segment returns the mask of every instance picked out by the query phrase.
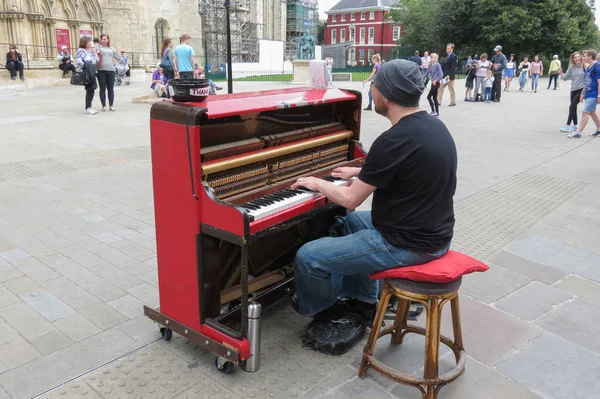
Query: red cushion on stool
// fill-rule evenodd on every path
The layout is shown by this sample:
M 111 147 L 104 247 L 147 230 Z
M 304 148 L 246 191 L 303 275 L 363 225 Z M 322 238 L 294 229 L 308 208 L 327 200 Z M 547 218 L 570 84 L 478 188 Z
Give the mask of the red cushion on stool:
M 428 282 L 441 283 L 445 283 L 453 281 L 466 274 L 485 271 L 490 268 L 483 263 L 467 255 L 455 251 L 449 250 L 445 255 L 440 258 L 421 265 L 394 268 L 370 275 L 370 279 L 375 280 L 390 278 L 407 279 L 407 280 Z

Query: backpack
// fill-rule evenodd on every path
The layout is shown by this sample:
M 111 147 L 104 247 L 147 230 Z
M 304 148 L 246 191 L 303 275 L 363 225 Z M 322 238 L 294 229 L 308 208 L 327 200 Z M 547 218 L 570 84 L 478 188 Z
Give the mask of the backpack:
M 168 71 L 173 71 L 173 66 L 167 56 L 168 52 L 168 51 L 172 51 L 170 49 L 166 49 L 162 58 L 160 65 L 161 68 Z

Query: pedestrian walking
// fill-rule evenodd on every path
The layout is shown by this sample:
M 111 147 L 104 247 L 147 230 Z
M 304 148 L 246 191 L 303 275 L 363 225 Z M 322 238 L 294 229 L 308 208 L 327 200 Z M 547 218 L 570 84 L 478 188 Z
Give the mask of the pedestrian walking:
M 502 89 L 502 83 L 503 73 L 506 67 L 507 63 L 506 56 L 502 52 L 502 45 L 498 45 L 494 48 L 495 54 L 491 60 L 492 64 L 492 68 L 494 79 L 494 83 L 491 96 L 493 102 L 500 102 Z
M 570 56 L 569 63 L 569 67 L 566 73 L 563 73 L 562 67 L 559 71 L 560 75 L 563 80 L 571 80 L 570 103 L 568 117 L 566 125 L 559 130 L 562 132 L 570 132 L 578 130 L 578 123 L 577 108 L 580 101 L 581 95 L 586 82 L 586 72 L 584 68 L 582 55 L 577 51 Z M 574 126 L 570 126 L 572 122 Z
M 448 106 L 455 106 L 456 104 L 454 85 L 455 76 L 458 63 L 457 57 L 454 53 L 455 44 L 449 43 L 446 46 L 446 50 L 447 56 L 442 67 L 443 72 L 445 77 L 444 80 L 440 86 L 438 96 L 438 102 L 440 105 L 442 104 L 443 94 L 447 85 L 450 93 L 450 98 L 451 102 Z
M 474 95 L 476 102 L 479 98 L 483 99 L 485 90 L 485 80 L 491 67 L 491 63 L 488 59 L 487 53 L 481 53 L 480 60 L 474 63 L 476 68 L 475 85 L 475 90 Z
M 110 111 L 115 111 L 114 102 L 114 89 L 116 73 L 115 66 L 115 61 L 121 61 L 121 47 L 119 43 L 117 46 L 119 51 L 116 51 L 111 47 L 109 35 L 105 33 L 100 36 L 100 44 L 97 51 L 100 60 L 97 73 L 99 88 L 99 95 L 102 106 L 102 111 L 106 111 L 106 95 L 108 91 L 108 103 Z
M 6 61 L 5 68 L 9 71 L 11 80 L 16 80 L 17 73 L 18 71 L 20 80 L 24 81 L 24 67 L 22 54 L 18 50 L 17 46 L 12 43 L 9 47 L 9 51 L 6 55 Z
M 163 40 L 161 52 L 161 61 L 160 65 L 163 70 L 163 73 L 167 80 L 173 79 L 175 78 L 174 69 L 174 55 L 173 50 L 174 46 L 173 39 L 167 38 Z
M 537 92 L 540 77 L 543 76 L 543 64 L 538 55 L 534 55 L 534 60 L 531 64 L 529 70 L 529 75 L 532 80 L 532 91 Z
M 191 40 L 191 36 L 187 34 L 183 34 L 180 39 L 182 43 L 175 47 L 174 52 L 175 79 L 194 79 L 194 71 L 196 63 L 195 60 L 195 50 L 190 46 Z
M 547 89 L 549 90 L 553 80 L 554 82 L 554 90 L 556 90 L 557 89 L 558 77 L 560 73 L 561 65 L 561 63 L 558 55 L 554 55 L 552 61 L 551 61 L 548 74 L 549 74 L 549 81 Z
M 381 65 L 380 57 L 379 53 L 372 56 L 372 58 L 373 68 L 370 76 L 362 83 L 370 82 L 369 92 L 368 93 L 369 101 L 368 106 L 363 110 L 372 110 L 372 101 L 373 103 L 372 94 L 373 80 L 377 73 Z
M 513 78 L 515 76 L 516 64 L 515 58 L 514 54 L 511 54 L 506 66 L 505 73 L 504 71 L 505 88 L 504 90 L 508 92 L 510 90 L 510 86 Z
M 420 56 L 420 53 L 417 49 L 414 53 L 414 55 L 410 57 L 410 61 L 415 62 L 413 63 L 417 64 L 420 68 L 422 64 L 422 60 Z
M 581 135 L 591 117 L 596 126 L 596 131 L 590 135 L 593 137 L 600 137 L 600 120 L 596 112 L 597 105 L 600 101 L 598 89 L 600 78 L 599 64 L 597 60 L 597 52 L 594 50 L 586 50 L 583 54 L 583 62 L 589 66 L 586 72 L 586 84 L 580 97 L 580 101 L 584 103 L 583 108 L 582 120 L 577 130 L 568 135 L 569 138 L 581 138 Z
M 330 56 L 329 55 L 326 59 L 326 63 L 328 80 L 328 86 L 332 86 L 332 76 L 333 62 L 333 58 Z
M 421 69 L 424 80 L 424 87 L 426 87 L 428 83 L 429 79 L 429 68 L 431 63 L 431 59 L 429 53 L 425 51 L 423 56 L 421 59 Z
M 519 87 L 520 85 L 519 91 L 523 92 L 526 86 L 527 81 L 530 71 L 529 73 L 530 63 L 528 57 L 525 57 L 523 61 L 519 64 L 518 70 L 519 76 Z
M 83 80 L 86 93 L 85 100 L 85 115 L 94 115 L 98 113 L 92 106 L 95 91 L 97 87 L 96 78 L 96 66 L 99 61 L 98 53 L 94 48 L 94 44 L 92 40 L 89 36 L 84 36 L 80 38 L 79 45 L 76 55 L 76 63 L 78 71 L 83 73 Z
M 441 82 L 443 78 L 443 72 L 441 66 L 438 61 L 438 54 L 432 53 L 430 57 L 430 61 L 429 72 L 428 74 L 431 79 L 431 85 L 430 90 L 427 96 L 427 99 L 431 108 L 431 115 L 435 116 L 439 116 L 438 92 Z

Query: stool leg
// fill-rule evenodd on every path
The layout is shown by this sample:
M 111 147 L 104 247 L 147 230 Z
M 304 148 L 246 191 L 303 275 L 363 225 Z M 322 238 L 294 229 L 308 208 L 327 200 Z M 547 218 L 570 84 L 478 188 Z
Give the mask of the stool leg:
M 395 328 L 391 338 L 391 344 L 402 344 L 402 331 L 406 328 L 407 324 L 408 314 L 410 307 L 410 301 L 402 298 L 398 296 L 398 307 L 395 320 Z
M 363 356 L 359 370 L 359 377 L 363 378 L 366 374 L 369 364 L 368 357 L 373 354 L 375 346 L 387 308 L 390 299 L 392 294 L 392 290 L 386 282 L 378 307 L 371 331 L 366 345 L 363 351 Z
M 429 307 L 427 315 L 425 342 L 424 378 L 427 380 L 436 380 L 438 376 L 439 344 L 440 346 L 440 335 L 441 313 L 439 307 L 439 299 L 431 299 L 429 302 Z M 435 386 L 428 386 L 427 392 L 427 399 L 436 397 Z M 430 391 L 432 396 L 430 396 Z
M 459 305 L 459 298 L 458 293 L 451 301 L 451 307 L 453 327 L 454 342 L 455 346 L 458 350 L 457 353 L 464 349 L 462 335 L 461 323 Z M 456 361 L 460 360 L 459 359 L 458 355 L 455 352 Z

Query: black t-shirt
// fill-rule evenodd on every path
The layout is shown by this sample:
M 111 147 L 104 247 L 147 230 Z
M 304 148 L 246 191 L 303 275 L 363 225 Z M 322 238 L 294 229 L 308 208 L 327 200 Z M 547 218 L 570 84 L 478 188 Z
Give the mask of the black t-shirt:
M 387 241 L 396 247 L 423 252 L 432 252 L 444 248 L 452 239 L 455 220 L 454 216 L 453 199 L 456 187 L 457 154 L 454 140 L 442 121 L 422 111 L 405 117 L 375 140 L 369 152 L 358 178 L 362 181 L 377 188 L 374 193 L 371 213 L 373 223 Z

